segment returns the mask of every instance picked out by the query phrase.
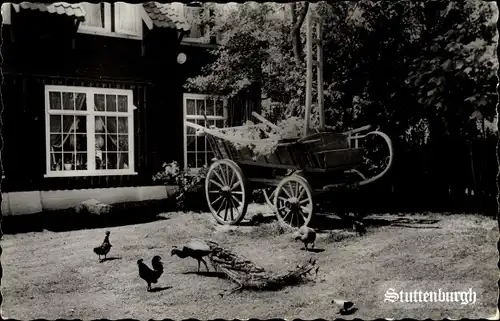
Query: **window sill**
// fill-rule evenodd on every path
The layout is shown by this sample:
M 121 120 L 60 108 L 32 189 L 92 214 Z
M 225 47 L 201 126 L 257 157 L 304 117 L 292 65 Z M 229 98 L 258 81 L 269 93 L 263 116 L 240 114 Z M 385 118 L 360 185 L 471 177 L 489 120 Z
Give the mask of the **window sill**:
M 138 173 L 133 171 L 127 170 L 104 170 L 102 171 L 58 171 L 50 172 L 44 175 L 44 178 L 73 177 L 94 176 L 117 176 L 134 175 L 138 175 Z

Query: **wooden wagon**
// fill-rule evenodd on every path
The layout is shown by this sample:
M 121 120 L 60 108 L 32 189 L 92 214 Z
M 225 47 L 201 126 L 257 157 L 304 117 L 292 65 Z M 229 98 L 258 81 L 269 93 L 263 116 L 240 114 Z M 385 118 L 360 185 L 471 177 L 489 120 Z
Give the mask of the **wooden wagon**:
M 315 212 L 315 198 L 318 194 L 349 186 L 361 186 L 374 182 L 386 174 L 391 167 L 393 160 L 393 150 L 390 138 L 382 132 L 376 130 L 368 132 L 370 125 L 338 134 L 328 129 L 324 123 L 322 57 L 322 20 L 310 12 L 307 21 L 307 71 L 304 133 L 301 138 L 285 139 L 279 135 L 271 134 L 269 130 L 278 127 L 256 113 L 252 115 L 262 122 L 255 125 L 241 126 L 221 129 L 212 127 L 208 128 L 186 121 L 186 125 L 196 129 L 197 135 L 206 135 L 215 157 L 206 176 L 205 189 L 208 205 L 215 219 L 222 224 L 238 224 L 245 217 L 252 189 L 263 189 L 266 200 L 275 212 L 280 222 L 297 227 L 309 224 Z M 365 156 L 366 149 L 360 147 L 359 141 L 368 137 L 376 137 L 386 145 L 387 149 L 379 172 L 367 177 L 358 168 L 369 160 Z M 312 99 L 312 84 L 313 66 L 317 70 L 319 125 L 316 130 L 309 127 Z M 243 139 L 225 134 L 228 130 L 246 131 L 258 128 L 268 137 L 253 140 Z M 274 147 L 274 151 L 267 155 L 257 155 L 252 146 L 270 145 Z M 312 60 L 313 44 L 318 46 L 316 62 Z M 317 38 L 312 40 L 313 25 L 316 24 Z
M 254 112 L 254 115 L 265 122 L 261 124 L 220 129 L 216 128 L 208 128 L 186 121 L 187 125 L 197 130 L 197 135 L 205 135 L 215 157 L 207 173 L 205 184 L 205 191 L 208 205 L 215 219 L 222 224 L 238 224 L 245 216 L 253 189 L 263 189 L 266 200 L 275 212 L 280 222 L 296 227 L 309 224 L 315 210 L 315 197 L 319 194 L 348 186 L 360 186 L 372 183 L 386 174 L 393 162 L 393 152 L 391 140 L 387 135 L 379 131 L 372 131 L 364 134 L 371 126 L 366 126 L 346 132 L 340 133 L 326 130 L 313 132 L 302 138 L 284 140 L 272 136 L 257 140 L 247 140 L 226 135 L 223 131 L 232 130 L 239 131 L 252 129 L 251 127 L 261 128 L 265 132 L 265 128 L 274 126 Z M 369 136 L 378 136 L 387 146 L 388 155 L 384 159 L 384 167 L 381 172 L 368 178 L 356 168 L 364 162 L 365 149 L 360 147 L 358 141 Z M 255 154 L 253 147 L 261 144 L 274 146 L 274 151 L 268 155 Z

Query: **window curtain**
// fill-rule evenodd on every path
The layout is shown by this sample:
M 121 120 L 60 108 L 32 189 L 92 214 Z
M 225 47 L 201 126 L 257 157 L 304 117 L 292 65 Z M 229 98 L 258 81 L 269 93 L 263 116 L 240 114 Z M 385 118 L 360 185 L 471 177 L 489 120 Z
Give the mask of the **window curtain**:
M 61 148 L 67 140 L 68 138 L 72 137 L 72 133 L 75 131 L 78 126 L 79 118 L 73 116 L 74 121 L 66 124 L 62 123 L 62 131 L 63 135 L 52 135 L 51 142 L 51 150 L 54 151 L 54 148 Z M 76 97 L 75 106 L 76 110 L 83 110 L 86 105 L 86 95 L 73 95 Z M 53 153 L 53 162 L 56 163 L 55 156 Z M 72 142 L 75 143 L 77 142 Z

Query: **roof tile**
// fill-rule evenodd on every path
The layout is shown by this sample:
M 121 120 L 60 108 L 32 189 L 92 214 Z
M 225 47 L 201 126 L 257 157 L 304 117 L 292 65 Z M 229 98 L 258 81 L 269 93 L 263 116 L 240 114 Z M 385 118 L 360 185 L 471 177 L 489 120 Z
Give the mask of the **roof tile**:
M 155 27 L 174 28 L 179 30 L 190 31 L 190 25 L 185 18 L 179 15 L 169 4 L 165 4 L 156 2 L 147 2 L 142 4 L 146 12 L 150 17 Z
M 13 4 L 14 7 L 17 13 L 20 9 L 27 10 L 31 10 L 52 13 L 56 13 L 60 15 L 65 14 L 69 16 L 73 16 L 79 19 L 79 20 L 83 20 L 85 16 L 85 12 L 82 7 L 78 4 L 72 4 L 64 2 L 59 2 L 51 4 L 27 2 L 22 2 L 19 4 Z

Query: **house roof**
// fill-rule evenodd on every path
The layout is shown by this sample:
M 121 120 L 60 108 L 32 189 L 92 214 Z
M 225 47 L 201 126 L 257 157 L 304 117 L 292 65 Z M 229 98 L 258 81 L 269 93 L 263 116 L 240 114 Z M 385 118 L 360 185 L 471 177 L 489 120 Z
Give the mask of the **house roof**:
M 31 10 L 52 13 L 63 15 L 73 16 L 79 20 L 84 20 L 86 14 L 82 7 L 78 4 L 72 4 L 64 2 L 58 2 L 50 4 L 43 3 L 29 2 L 22 2 L 18 4 L 12 4 L 17 13 L 22 9 L 25 10 Z
M 190 31 L 190 25 L 183 16 L 180 15 L 177 11 L 167 4 L 160 3 L 156 2 L 147 2 L 142 4 L 146 12 L 152 20 L 155 27 L 174 28 L 179 30 Z

